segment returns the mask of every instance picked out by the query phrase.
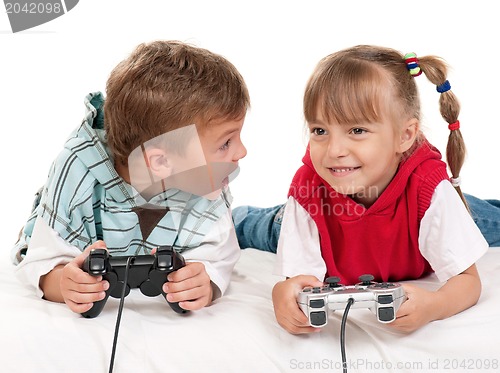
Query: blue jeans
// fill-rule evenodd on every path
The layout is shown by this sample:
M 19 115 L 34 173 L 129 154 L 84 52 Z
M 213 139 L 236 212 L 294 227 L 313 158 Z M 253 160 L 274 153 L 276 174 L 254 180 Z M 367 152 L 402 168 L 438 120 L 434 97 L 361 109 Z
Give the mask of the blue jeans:
M 250 248 L 254 248 L 265 251 L 276 253 L 277 249 L 277 245 L 281 227 L 281 222 L 284 209 L 284 204 L 268 208 L 260 208 L 249 206 L 241 206 L 233 209 L 232 215 L 238 241 L 241 249 Z
M 476 197 L 466 194 L 465 196 L 470 209 L 472 217 L 478 227 L 490 246 L 500 246 L 500 200 L 482 200 Z
M 265 251 L 276 253 L 284 207 L 284 205 L 278 205 L 270 208 L 261 208 L 249 206 L 244 206 L 236 207 L 233 211 L 233 219 L 239 244 L 242 249 L 249 248 L 254 248 Z M 472 217 L 490 246 L 500 246 L 500 200 L 483 200 L 470 195 L 465 194 L 465 196 L 470 208 Z

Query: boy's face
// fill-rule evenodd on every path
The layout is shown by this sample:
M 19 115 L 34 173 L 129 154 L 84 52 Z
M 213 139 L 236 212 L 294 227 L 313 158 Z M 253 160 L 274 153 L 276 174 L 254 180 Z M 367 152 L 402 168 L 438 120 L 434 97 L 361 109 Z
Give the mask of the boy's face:
M 214 191 L 205 197 L 210 199 L 215 198 L 220 194 L 221 187 L 228 184 L 229 180 L 236 176 L 238 168 L 238 161 L 246 156 L 247 151 L 241 139 L 241 133 L 244 121 L 244 117 L 236 120 L 225 120 L 212 125 L 208 128 L 201 131 L 199 135 L 200 140 L 211 181 L 214 186 Z
M 244 117 L 243 119 L 225 121 L 215 124 L 204 130 L 200 131 L 199 135 L 201 144 L 203 148 L 205 159 L 208 164 L 215 163 L 232 163 L 237 165 L 239 160 L 246 156 L 247 152 L 245 147 L 242 142 L 241 137 L 241 133 L 244 121 Z
M 155 145 L 149 145 L 136 149 L 129 158 L 130 183 L 141 193 L 144 189 L 150 194 L 159 193 L 158 186 L 163 190 L 174 188 L 211 199 L 217 198 L 221 192 L 221 188 L 237 175 L 238 161 L 246 155 L 246 149 L 240 139 L 244 118 L 237 120 L 227 120 L 211 124 L 208 128 L 200 130 L 194 125 L 186 126 L 162 135 L 164 141 L 158 141 L 159 137 L 155 138 Z M 166 142 L 175 143 L 183 147 L 182 151 L 167 151 L 161 144 Z M 157 185 L 156 189 L 149 189 L 152 185 Z

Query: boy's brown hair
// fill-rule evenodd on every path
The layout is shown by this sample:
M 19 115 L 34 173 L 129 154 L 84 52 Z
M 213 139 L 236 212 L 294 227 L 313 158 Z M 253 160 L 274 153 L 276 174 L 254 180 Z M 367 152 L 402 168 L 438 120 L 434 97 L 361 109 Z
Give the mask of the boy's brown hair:
M 177 41 L 155 41 L 141 44 L 132 52 L 130 56 L 118 64 L 111 73 L 106 86 L 106 98 L 104 106 L 105 123 L 108 145 L 116 161 L 126 165 L 129 154 L 144 142 L 173 130 L 195 123 L 200 132 L 212 123 L 222 120 L 235 120 L 243 117 L 250 105 L 248 90 L 240 73 L 226 58 L 207 50 Z

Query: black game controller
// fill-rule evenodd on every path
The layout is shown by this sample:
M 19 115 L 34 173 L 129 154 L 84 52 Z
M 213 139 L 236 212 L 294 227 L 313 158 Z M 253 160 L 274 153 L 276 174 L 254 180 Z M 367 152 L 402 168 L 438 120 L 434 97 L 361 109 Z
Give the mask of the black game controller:
M 144 295 L 151 297 L 161 294 L 165 297 L 166 295 L 162 289 L 164 283 L 167 282 L 167 275 L 185 266 L 185 262 L 183 257 L 169 246 L 160 246 L 154 255 L 120 256 L 113 257 L 109 255 L 108 251 L 104 249 L 93 249 L 85 260 L 83 266 L 83 270 L 93 276 L 98 276 L 102 275 L 104 280 L 108 281 L 110 285 L 103 300 L 95 302 L 92 308 L 81 315 L 87 318 L 94 318 L 100 314 L 109 296 L 120 299 L 125 285 L 125 297 L 129 294 L 131 288 L 139 288 Z M 174 303 L 168 302 L 172 309 L 179 314 L 187 313 L 188 311 L 181 308 L 178 303 Z M 125 271 L 130 257 L 130 263 L 127 284 L 124 283 Z

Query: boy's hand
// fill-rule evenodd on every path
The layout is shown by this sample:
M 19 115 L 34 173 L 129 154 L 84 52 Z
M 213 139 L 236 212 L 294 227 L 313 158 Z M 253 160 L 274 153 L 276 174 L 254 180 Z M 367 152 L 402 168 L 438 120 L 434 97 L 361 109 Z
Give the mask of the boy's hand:
M 206 271 L 203 263 L 197 262 L 187 262 L 185 266 L 168 275 L 168 281 L 163 286 L 163 291 L 167 294 L 166 299 L 172 303 L 179 302 L 179 306 L 186 310 L 198 310 L 210 304 L 213 298 L 213 291 L 210 278 Z
M 103 281 L 102 276 L 94 277 L 82 270 L 83 263 L 92 249 L 99 248 L 106 248 L 104 241 L 99 241 L 86 248 L 83 253 L 78 256 L 62 268 L 62 272 L 60 280 L 60 290 L 64 301 L 73 312 L 78 313 L 82 313 L 89 310 L 93 306 L 93 302 L 99 301 L 105 298 L 105 292 L 109 287 L 108 281 Z
M 297 301 L 298 294 L 305 286 L 320 286 L 324 285 L 316 277 L 307 275 L 299 275 L 278 283 L 274 286 L 272 294 L 274 310 L 277 321 L 284 329 L 293 334 L 299 334 L 315 332 L 319 332 L 321 329 L 310 326 L 308 318 L 299 307 Z

